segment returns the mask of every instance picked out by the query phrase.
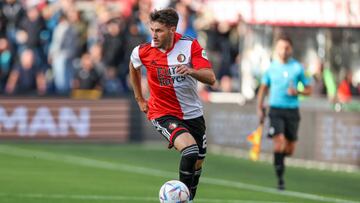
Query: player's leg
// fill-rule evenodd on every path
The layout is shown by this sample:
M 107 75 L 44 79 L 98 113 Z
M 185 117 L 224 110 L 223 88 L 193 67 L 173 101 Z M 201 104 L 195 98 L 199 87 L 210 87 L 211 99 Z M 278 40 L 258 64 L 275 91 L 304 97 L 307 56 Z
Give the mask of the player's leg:
M 282 190 L 286 187 L 284 187 L 285 183 L 284 183 L 285 163 L 285 156 L 284 152 L 286 143 L 286 141 L 285 137 L 283 133 L 279 133 L 281 134 L 278 134 L 273 137 L 274 151 L 274 162 L 273 160 L 275 170 L 278 180 L 278 189 Z
M 181 152 L 181 157 L 179 169 L 179 178 L 189 189 L 191 194 L 191 198 L 195 197 L 191 190 L 195 171 L 195 167 L 198 157 L 199 153 L 199 149 L 197 145 L 195 140 L 190 133 L 186 132 L 178 135 L 174 138 L 174 146 L 177 150 Z
M 286 139 L 284 134 L 285 130 L 285 123 L 282 113 L 283 115 L 283 110 L 275 109 L 271 108 L 269 114 L 270 120 L 269 137 L 271 137 L 273 141 L 273 147 L 274 157 L 273 161 L 274 167 L 278 181 L 278 189 L 284 190 L 284 176 L 285 168 L 284 157 L 285 159 L 284 152 L 286 144 Z
M 281 161 L 282 167 L 282 175 L 284 175 L 286 166 L 285 165 L 285 158 L 286 156 L 290 156 L 294 153 L 297 137 L 297 133 L 299 125 L 300 117 L 298 109 L 286 109 L 288 110 L 284 110 L 282 114 L 284 123 L 284 135 L 283 133 L 284 139 L 284 143 L 281 158 L 282 156 L 282 163 Z M 282 182 L 280 178 L 279 180 L 278 189 L 283 190 L 285 189 L 285 185 L 284 180 L 282 177 Z
M 285 131 L 286 143 L 285 147 L 284 152 L 286 156 L 291 156 L 294 152 L 297 139 L 298 139 L 297 134 L 299 126 L 300 121 L 300 117 L 299 110 L 297 109 L 292 109 L 287 112 L 287 118 L 285 121 Z
M 202 165 L 204 161 L 204 159 L 198 159 L 196 162 L 195 166 L 195 170 L 192 184 L 191 185 L 191 190 L 190 188 L 192 196 L 191 199 L 194 199 L 196 195 L 197 190 L 199 182 L 202 172 Z
M 189 128 L 191 134 L 194 138 L 199 148 L 199 155 L 196 162 L 194 175 L 190 190 L 191 190 L 192 197 L 191 200 L 195 197 L 198 186 L 202 171 L 202 167 L 206 154 L 207 147 L 207 143 L 205 131 L 206 131 L 205 121 L 203 116 L 200 117 L 184 121 Z
M 293 154 L 295 150 L 296 142 L 294 141 L 286 140 L 286 143 L 284 151 L 285 156 L 289 156 L 293 155 Z
M 177 150 L 181 152 L 181 157 L 179 169 L 179 178 L 190 190 L 196 163 L 199 153 L 199 149 L 193 136 L 189 133 L 188 126 L 181 120 L 173 116 L 165 116 L 152 120 L 152 124 L 156 127 L 157 131 L 165 137 L 169 142 L 168 148 L 172 148 L 174 146 Z

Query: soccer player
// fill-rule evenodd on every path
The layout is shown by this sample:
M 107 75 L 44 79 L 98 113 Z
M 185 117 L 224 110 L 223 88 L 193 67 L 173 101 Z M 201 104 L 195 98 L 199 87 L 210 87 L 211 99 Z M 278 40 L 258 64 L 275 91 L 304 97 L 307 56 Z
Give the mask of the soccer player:
M 294 151 L 296 142 L 298 138 L 297 133 L 300 120 L 298 95 L 311 95 L 311 88 L 308 80 L 305 76 L 303 66 L 292 57 L 293 45 L 291 40 L 287 35 L 282 35 L 276 40 L 274 52 L 274 59 L 263 76 L 257 99 L 258 100 L 257 109 L 257 113 L 261 122 L 263 122 L 265 117 L 264 108 L 264 98 L 269 89 L 269 101 L 270 111 L 269 109 L 270 126 L 268 135 L 273 139 L 274 163 L 275 170 L 278 180 L 278 190 L 284 190 L 285 188 L 284 176 L 285 168 L 285 164 L 284 160 L 286 156 L 292 155 Z M 301 92 L 296 89 L 298 82 L 302 82 L 305 87 Z
M 191 193 L 191 201 L 195 196 L 197 187 L 201 173 L 202 164 L 206 153 L 206 147 L 205 122 L 203 116 L 203 109 L 197 93 L 197 81 L 210 85 L 215 83 L 215 76 L 207 57 L 206 52 L 199 44 L 197 40 L 189 37 L 183 36 L 176 32 L 177 25 L 179 18 L 175 10 L 170 8 L 160 10 L 156 10 L 150 14 L 150 26 L 152 37 L 151 43 L 142 44 L 134 48 L 129 66 L 130 72 L 130 79 L 132 84 L 135 97 L 141 111 L 145 113 L 154 126 L 169 142 L 169 148 L 175 147 L 175 149 L 181 152 L 181 157 L 179 169 L 179 178 L 189 189 Z M 141 76 L 141 67 L 146 69 L 148 83 L 150 94 L 148 100 L 142 95 Z

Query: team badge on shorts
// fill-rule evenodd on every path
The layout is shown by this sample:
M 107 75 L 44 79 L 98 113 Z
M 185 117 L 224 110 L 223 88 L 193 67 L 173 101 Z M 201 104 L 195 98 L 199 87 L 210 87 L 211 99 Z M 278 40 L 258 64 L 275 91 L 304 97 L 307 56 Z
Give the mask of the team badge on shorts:
M 186 56 L 183 54 L 179 54 L 177 57 L 178 62 L 184 62 L 186 60 Z
M 175 123 L 170 123 L 168 128 L 171 130 L 173 130 L 179 126 Z

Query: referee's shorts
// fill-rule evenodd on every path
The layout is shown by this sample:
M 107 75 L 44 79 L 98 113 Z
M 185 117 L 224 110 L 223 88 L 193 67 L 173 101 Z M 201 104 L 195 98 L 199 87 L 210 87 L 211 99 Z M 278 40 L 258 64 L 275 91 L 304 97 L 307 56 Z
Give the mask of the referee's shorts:
M 299 110 L 298 108 L 292 109 L 294 108 L 279 108 L 271 107 L 269 112 L 270 124 L 268 135 L 271 138 L 279 134 L 283 133 L 288 141 L 296 141 L 298 138 L 297 134 L 300 120 L 300 115 Z

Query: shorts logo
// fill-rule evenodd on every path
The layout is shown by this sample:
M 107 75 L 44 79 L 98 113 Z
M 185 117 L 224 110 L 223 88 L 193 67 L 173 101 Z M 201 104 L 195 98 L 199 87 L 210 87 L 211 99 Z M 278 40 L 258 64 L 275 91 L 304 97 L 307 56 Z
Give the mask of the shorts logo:
M 179 54 L 177 57 L 177 61 L 180 62 L 184 62 L 186 60 L 186 56 L 183 54 Z
M 275 128 L 274 127 L 270 127 L 269 130 L 269 134 L 272 135 L 275 133 Z
M 170 123 L 168 128 L 171 130 L 175 130 L 173 129 L 177 128 L 177 124 L 175 123 Z

